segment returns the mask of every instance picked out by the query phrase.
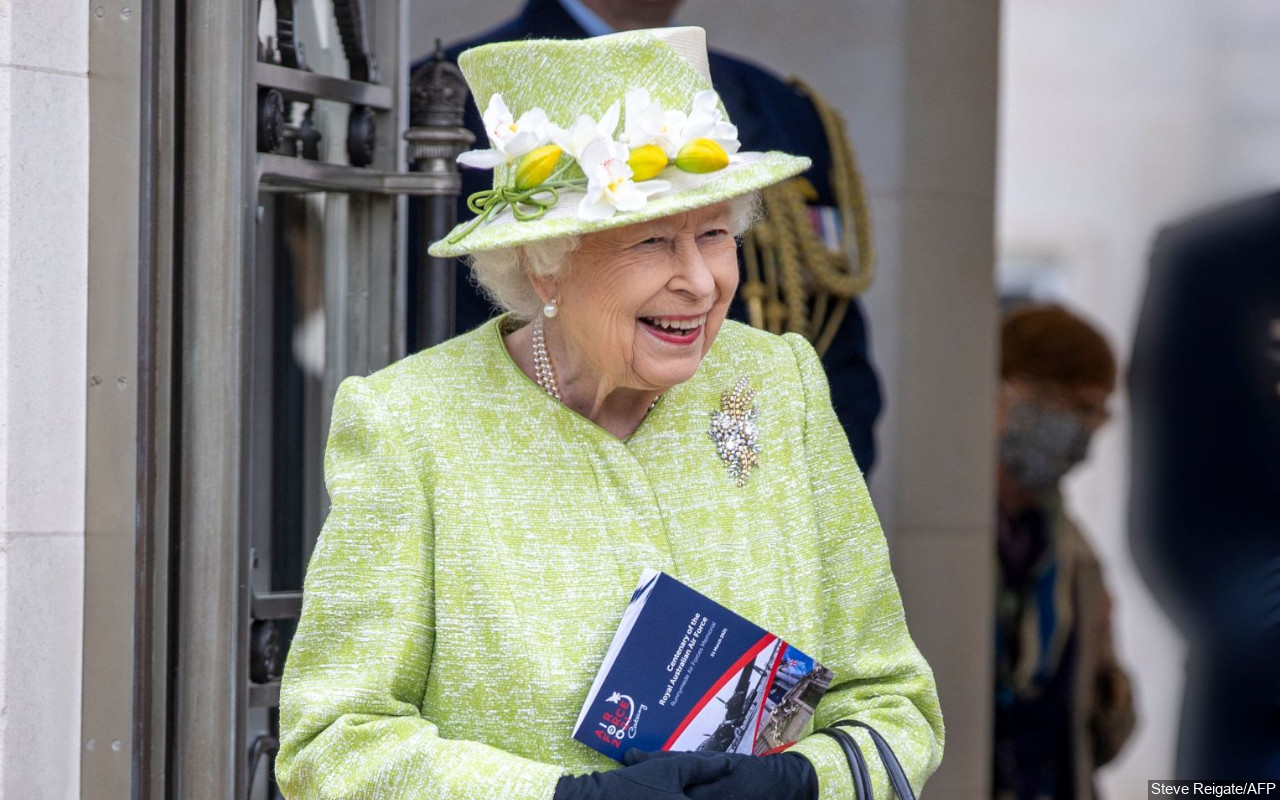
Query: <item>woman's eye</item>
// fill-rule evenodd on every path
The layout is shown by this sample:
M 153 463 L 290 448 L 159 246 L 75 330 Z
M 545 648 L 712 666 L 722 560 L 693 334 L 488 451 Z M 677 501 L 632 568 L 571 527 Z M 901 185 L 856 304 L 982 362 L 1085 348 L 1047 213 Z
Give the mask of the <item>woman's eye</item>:
M 651 237 L 640 242 L 635 246 L 640 247 L 652 247 L 665 244 L 666 240 L 662 237 Z
M 713 241 L 725 238 L 730 236 L 728 229 L 715 229 L 703 233 L 699 237 L 705 241 Z

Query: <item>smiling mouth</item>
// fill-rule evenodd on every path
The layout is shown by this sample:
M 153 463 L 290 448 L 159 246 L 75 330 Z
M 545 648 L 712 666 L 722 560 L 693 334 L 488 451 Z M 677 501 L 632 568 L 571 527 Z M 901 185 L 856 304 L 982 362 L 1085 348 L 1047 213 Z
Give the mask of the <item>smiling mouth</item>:
M 654 335 L 662 341 L 678 344 L 689 344 L 696 340 L 700 335 L 707 318 L 706 314 L 694 316 L 670 317 L 640 317 L 640 322 Z

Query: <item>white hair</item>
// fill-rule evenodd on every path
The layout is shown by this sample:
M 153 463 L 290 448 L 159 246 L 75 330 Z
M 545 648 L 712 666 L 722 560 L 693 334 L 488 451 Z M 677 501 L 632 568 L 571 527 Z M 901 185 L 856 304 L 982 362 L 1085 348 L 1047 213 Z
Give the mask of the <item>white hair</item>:
M 525 245 L 479 252 L 469 257 L 473 281 L 498 305 L 518 320 L 525 321 L 533 319 L 542 308 L 543 302 L 533 287 L 529 276 L 553 278 L 563 272 L 572 254 L 581 245 L 581 235 L 574 235 L 530 243 Z M 741 237 L 748 232 L 760 214 L 760 192 L 752 192 L 730 199 L 730 230 L 735 237 Z

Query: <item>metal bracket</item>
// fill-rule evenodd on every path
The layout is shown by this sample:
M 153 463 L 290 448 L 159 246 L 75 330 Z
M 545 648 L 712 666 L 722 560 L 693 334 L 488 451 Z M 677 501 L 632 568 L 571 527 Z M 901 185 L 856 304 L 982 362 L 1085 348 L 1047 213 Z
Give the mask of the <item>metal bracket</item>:
M 456 172 L 451 174 L 386 172 L 270 154 L 259 154 L 257 164 L 258 183 L 263 190 L 290 193 L 336 192 L 384 195 L 455 196 L 461 192 L 460 176 Z
M 278 89 L 290 100 L 308 102 L 317 98 L 333 100 L 353 105 L 367 106 L 378 111 L 391 110 L 394 106 L 394 97 L 390 87 L 362 81 L 344 79 L 266 63 L 259 62 L 254 66 L 256 82 L 261 86 Z
M 275 592 L 263 594 L 254 593 L 251 599 L 251 616 L 254 621 L 261 621 L 287 619 L 296 619 L 300 617 L 302 605 L 302 592 Z

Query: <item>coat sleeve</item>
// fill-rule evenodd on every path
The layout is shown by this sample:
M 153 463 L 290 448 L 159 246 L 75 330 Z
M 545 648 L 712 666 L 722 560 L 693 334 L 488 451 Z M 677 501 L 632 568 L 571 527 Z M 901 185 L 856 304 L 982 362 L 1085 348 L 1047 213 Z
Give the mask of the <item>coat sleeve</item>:
M 945 731 L 932 671 L 910 636 L 885 540 L 861 475 L 831 405 L 827 382 L 816 353 L 800 335 L 788 334 L 804 386 L 806 413 L 803 439 L 817 524 L 820 528 L 823 636 L 813 655 L 835 673 L 831 687 L 819 704 L 813 721 L 816 728 L 852 717 L 873 726 L 890 743 L 917 794 L 942 760 Z M 810 759 L 818 773 L 821 800 L 854 800 L 847 762 L 837 744 L 828 737 L 810 735 L 792 748 Z M 882 763 L 864 729 L 853 732 L 869 763 L 875 797 L 894 797 Z
M 434 646 L 433 547 L 431 512 L 419 472 L 379 394 L 366 379 L 350 378 L 341 385 L 335 401 L 325 463 L 326 480 L 332 506 L 308 569 L 301 620 L 288 657 L 281 692 L 281 744 L 276 768 L 278 783 L 289 800 L 389 800 L 435 798 L 550 800 L 562 771 L 558 766 L 535 762 L 482 743 L 444 738 L 434 723 L 420 713 Z

